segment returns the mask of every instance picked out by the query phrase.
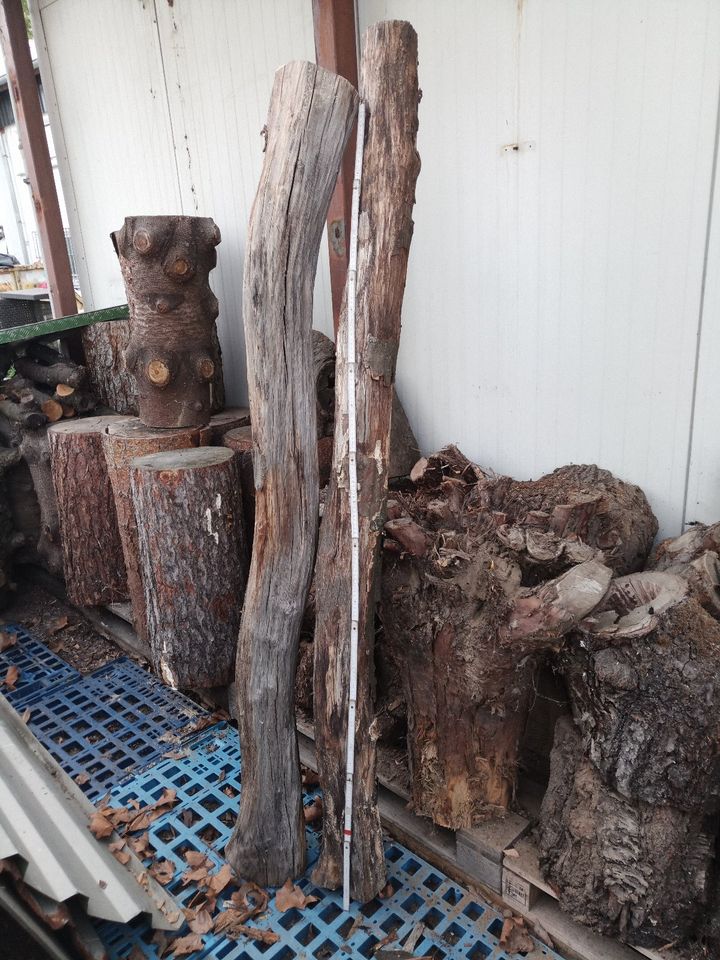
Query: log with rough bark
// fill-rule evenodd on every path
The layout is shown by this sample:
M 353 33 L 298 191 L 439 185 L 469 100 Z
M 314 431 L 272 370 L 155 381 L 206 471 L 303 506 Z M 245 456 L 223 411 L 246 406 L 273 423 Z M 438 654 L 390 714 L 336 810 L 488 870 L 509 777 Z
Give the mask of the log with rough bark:
M 245 532 L 245 546 L 248 564 L 251 556 L 254 531 L 255 515 L 255 501 L 252 430 L 249 424 L 227 431 L 222 437 L 222 445 L 236 452 L 241 488 L 242 504 Z
M 48 365 L 43 364 L 28 357 L 17 357 L 14 363 L 16 369 L 20 375 L 35 382 L 55 387 L 61 383 L 74 388 L 84 387 L 87 377 L 86 368 L 66 360 L 60 360 Z
M 249 426 L 250 422 L 250 412 L 248 407 L 228 408 L 213 415 L 208 424 L 200 429 L 199 446 L 214 445 L 223 445 L 223 437 L 230 431 Z
M 243 785 L 238 819 L 225 855 L 237 874 L 265 885 L 278 885 L 304 871 L 305 843 L 293 693 L 300 627 L 312 573 L 318 521 L 317 437 L 311 330 L 313 289 L 320 241 L 342 154 L 357 108 L 357 93 L 347 81 L 309 63 L 293 62 L 276 72 L 267 125 L 267 145 L 259 187 L 250 220 L 245 255 L 243 308 L 248 360 L 248 382 L 255 454 L 256 517 L 252 560 L 239 636 L 237 664 L 237 711 L 243 762 Z
M 561 718 L 556 725 L 550 780 L 540 813 L 539 843 L 543 872 L 558 894 L 561 906 L 576 920 L 608 935 L 619 936 L 634 944 L 649 947 L 673 943 L 694 933 L 710 898 L 715 837 L 704 829 L 708 822 L 702 814 L 629 800 L 607 787 L 597 769 L 584 753 L 582 737 L 568 718 Z
M 393 21 L 376 24 L 364 35 L 360 90 L 369 113 L 364 157 L 357 264 L 356 349 L 359 360 L 356 376 L 357 463 L 360 558 L 359 578 L 358 669 L 351 875 L 351 896 L 362 903 L 371 900 L 385 885 L 386 875 L 376 791 L 376 747 L 372 724 L 374 713 L 374 639 L 381 536 L 386 502 L 395 367 L 400 334 L 402 300 L 413 227 L 412 213 L 420 162 L 416 147 L 418 116 L 417 35 L 409 22 Z M 314 724 L 324 808 L 322 851 L 312 878 L 316 884 L 333 890 L 343 884 L 343 827 L 348 698 L 348 669 L 351 598 L 351 543 L 348 492 L 347 305 L 344 301 L 338 332 L 337 384 L 333 468 L 321 528 L 315 575 L 316 601 Z
M 232 682 L 237 646 L 237 635 L 245 589 L 247 569 L 237 456 L 228 448 L 202 447 L 143 456 L 131 462 L 131 479 L 150 644 L 155 668 L 164 681 L 174 688 L 221 686 Z
M 103 448 L 113 493 L 127 576 L 128 592 L 131 604 L 135 630 L 143 641 L 148 642 L 144 592 L 139 562 L 138 534 L 133 506 L 130 479 L 130 464 L 133 459 L 148 454 L 195 447 L 198 443 L 198 430 L 193 428 L 173 430 L 161 430 L 147 427 L 137 418 L 124 418 L 108 425 L 103 436 Z
M 547 477 L 548 493 L 543 493 L 543 479 L 525 485 L 529 502 L 523 506 L 520 484 L 479 469 L 452 446 L 415 465 L 415 490 L 397 492 L 388 507 L 383 584 L 383 651 L 401 675 L 408 712 L 408 743 L 415 809 L 442 825 L 459 829 L 508 806 L 515 785 L 519 738 L 524 728 L 538 659 L 562 645 L 564 635 L 599 602 L 609 584 L 613 564 L 620 568 L 650 549 L 655 522 L 647 504 L 643 507 L 636 489 L 593 467 L 564 468 Z M 555 516 L 571 515 L 580 488 L 584 504 L 605 498 L 598 520 L 572 533 L 564 526 L 543 564 L 529 525 L 540 502 Z M 511 549 L 498 533 L 498 509 L 525 533 L 520 549 Z M 528 561 L 528 539 L 534 552 Z
M 16 447 L 8 448 L 0 445 L 0 611 L 12 600 L 13 580 L 12 570 L 14 553 L 24 544 L 24 535 L 15 527 L 11 501 L 8 491 L 7 475 L 18 463 L 20 459 L 20 452 Z
M 107 427 L 124 419 L 118 416 L 99 416 L 55 424 L 49 428 L 48 433 L 53 480 L 57 499 L 65 581 L 69 598 L 74 604 L 91 606 L 128 600 L 127 577 L 112 488 L 103 451 L 103 437 Z
M 119 414 L 131 416 L 138 413 L 136 380 L 125 364 L 124 353 L 130 341 L 130 320 L 117 320 L 109 322 L 94 324 L 82 329 L 82 338 L 89 381 L 93 391 L 100 403 Z
M 52 475 L 49 441 L 46 428 L 39 430 L 27 430 L 23 432 L 19 447 L 22 456 L 29 468 L 40 511 L 40 531 L 36 547 L 37 553 L 50 572 L 58 576 L 62 576 L 63 566 L 58 510 Z
M 213 391 L 221 380 L 222 372 L 215 323 L 218 312 L 218 302 L 209 285 L 208 277 L 216 262 L 216 247 L 220 240 L 220 231 L 211 218 L 175 216 L 127 217 L 124 226 L 112 235 L 125 283 L 130 311 L 130 338 L 125 353 L 125 364 L 136 380 L 140 420 L 148 426 L 163 428 L 202 426 L 208 423 L 213 407 Z
M 720 808 L 720 625 L 689 594 L 689 583 L 678 575 L 654 570 L 614 579 L 604 600 L 580 626 L 561 658 L 568 686 L 575 721 L 583 735 L 585 751 L 609 787 L 626 798 L 693 812 L 717 813 Z

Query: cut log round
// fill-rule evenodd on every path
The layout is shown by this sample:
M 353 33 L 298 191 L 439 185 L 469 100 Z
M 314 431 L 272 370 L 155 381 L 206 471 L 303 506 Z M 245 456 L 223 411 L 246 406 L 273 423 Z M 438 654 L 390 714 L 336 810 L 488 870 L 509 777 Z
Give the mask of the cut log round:
M 487 502 L 494 484 L 513 490 L 513 517 L 529 518 L 530 507 L 544 500 L 538 482 L 528 488 L 531 499 L 526 508 L 520 502 L 518 488 L 471 463 L 453 446 L 417 463 L 412 473 L 416 489 L 395 494 L 387 524 L 382 589 L 383 652 L 401 677 L 408 711 L 408 744 L 415 810 L 441 824 L 458 830 L 508 807 L 516 781 L 518 740 L 526 722 L 538 658 L 562 647 L 564 635 L 601 601 L 613 572 L 597 558 L 606 556 L 595 536 L 607 545 L 607 527 L 599 523 L 584 530 L 585 539 L 566 537 L 560 551 L 547 550 L 544 568 L 534 542 L 531 566 L 523 566 L 527 541 L 523 533 L 521 549 L 511 549 L 497 533 L 496 501 Z M 575 474 L 557 472 L 550 477 L 550 488 L 558 503 L 572 502 Z M 628 530 L 635 552 L 639 541 L 631 518 L 623 518 L 614 528 Z M 603 495 L 613 486 L 606 472 L 592 468 L 592 475 L 598 474 Z M 626 555 L 622 542 L 615 538 L 609 553 L 616 559 Z M 649 533 L 652 525 L 641 512 L 634 521 Z M 558 473 L 570 483 L 565 498 L 558 483 Z M 592 485 L 585 485 L 585 498 L 594 503 Z
M 351 897 L 367 903 L 385 886 L 386 878 L 381 829 L 376 797 L 376 745 L 374 735 L 374 637 L 380 563 L 380 544 L 386 504 L 396 357 L 400 335 L 402 299 L 413 227 L 412 214 L 420 162 L 416 147 L 418 116 L 417 34 L 409 23 L 391 20 L 371 27 L 364 36 L 360 89 L 369 111 L 364 158 L 357 263 L 356 336 L 356 408 L 359 533 L 358 677 L 355 734 L 351 871 Z M 347 725 L 349 687 L 348 672 L 351 613 L 351 526 L 348 496 L 348 418 L 347 303 L 344 299 L 338 332 L 337 383 L 333 465 L 321 528 L 315 576 L 317 620 L 315 637 L 314 718 L 319 773 L 324 807 L 322 851 L 312 878 L 318 885 L 332 889 L 342 886 Z
M 137 457 L 154 453 L 196 447 L 198 440 L 198 429 L 160 430 L 147 427 L 137 418 L 126 418 L 121 421 L 109 424 L 103 437 L 103 448 L 113 492 L 127 575 L 128 592 L 132 608 L 135 630 L 143 641 L 148 642 L 143 583 L 139 564 L 137 527 L 133 508 L 129 466 L 131 461 Z
M 323 228 L 343 151 L 357 108 L 357 93 L 347 81 L 310 63 L 292 62 L 276 72 L 267 125 L 267 148 L 246 242 L 243 306 L 248 362 L 248 385 L 255 451 L 256 516 L 252 559 L 239 636 L 237 667 L 237 712 L 243 763 L 243 783 L 239 816 L 225 855 L 237 874 L 265 885 L 278 885 L 304 871 L 305 837 L 293 696 L 300 627 L 310 584 L 317 537 L 318 501 L 316 413 L 311 334 L 313 285 Z
M 87 372 L 85 367 L 77 365 L 69 361 L 61 361 L 47 365 L 42 364 L 27 357 L 17 357 L 14 362 L 15 368 L 22 376 L 35 382 L 52 386 L 65 385 L 75 388 L 83 386 L 87 377 Z
M 227 432 L 250 425 L 250 412 L 248 407 L 228 408 L 213 415 L 208 424 L 200 429 L 199 440 L 199 446 L 214 445 L 223 445 L 223 438 Z
M 174 688 L 222 686 L 232 683 L 239 625 L 247 574 L 237 455 L 227 448 L 203 447 L 148 455 L 131 461 L 131 479 L 150 644 L 155 668 L 164 681 Z
M 216 247 L 220 240 L 220 231 L 210 218 L 175 216 L 127 217 L 124 226 L 112 235 L 125 283 L 130 311 L 130 338 L 125 353 L 126 366 L 134 376 L 137 386 L 140 419 L 147 425 L 160 428 L 203 426 L 209 422 L 213 406 L 213 387 L 221 375 L 221 362 L 215 329 L 218 303 L 208 283 L 209 272 L 216 264 Z
M 568 686 L 575 720 L 584 737 L 585 750 L 607 785 L 623 797 L 692 812 L 716 813 L 720 808 L 720 624 L 688 596 L 688 581 L 668 572 L 648 571 L 613 580 L 604 601 L 580 627 L 561 659 Z
M 558 894 L 561 907 L 575 919 L 607 935 L 618 936 L 638 946 L 651 947 L 679 941 L 696 932 L 699 919 L 706 908 L 710 895 L 715 837 L 704 832 L 704 818 L 701 814 L 684 812 L 670 806 L 655 806 L 624 798 L 603 783 L 602 777 L 583 751 L 582 738 L 568 718 L 561 718 L 556 725 L 555 741 L 551 757 L 551 775 L 540 813 L 539 843 L 543 872 Z
M 56 493 L 63 554 L 63 566 L 69 599 L 76 605 L 98 605 L 128 600 L 127 578 L 113 494 L 103 451 L 103 436 L 108 426 L 121 422 L 124 418 L 117 416 L 101 416 L 54 424 L 48 431 L 53 480 Z

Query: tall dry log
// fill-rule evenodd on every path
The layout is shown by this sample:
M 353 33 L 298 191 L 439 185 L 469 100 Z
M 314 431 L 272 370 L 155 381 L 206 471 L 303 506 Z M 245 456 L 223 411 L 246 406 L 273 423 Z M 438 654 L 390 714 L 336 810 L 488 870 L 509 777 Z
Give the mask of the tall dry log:
M 563 468 L 546 478 L 523 485 L 480 469 L 451 446 L 414 467 L 415 490 L 396 493 L 387 513 L 383 586 L 383 653 L 392 660 L 401 677 L 408 710 L 408 742 L 415 810 L 443 825 L 459 829 L 508 806 L 515 785 L 519 738 L 525 725 L 538 657 L 562 646 L 562 637 L 600 601 L 611 578 L 611 566 L 622 567 L 650 549 L 656 521 L 637 490 L 595 467 Z M 576 516 L 596 518 L 573 529 L 560 517 Z M 558 519 L 557 530 L 532 524 L 545 524 L 547 514 Z M 502 529 L 519 530 L 517 545 Z
M 687 580 L 668 572 L 648 571 L 613 580 L 604 601 L 581 625 L 561 659 L 567 682 L 575 721 L 582 733 L 585 751 L 609 787 L 624 797 L 692 812 L 717 813 L 720 808 L 720 625 L 690 597 Z
M 103 437 L 103 447 L 109 476 L 112 487 L 127 576 L 127 582 L 135 629 L 141 639 L 148 643 L 144 590 L 139 561 L 138 533 L 133 505 L 130 477 L 130 463 L 134 458 L 150 454 L 194 447 L 198 445 L 198 430 L 193 428 L 173 430 L 160 430 L 147 427 L 137 418 L 124 418 L 108 425 Z
M 253 554 L 239 636 L 237 667 L 237 711 L 243 760 L 243 788 L 238 819 L 226 853 L 237 874 L 265 885 L 276 885 L 302 872 L 305 864 L 304 826 L 293 696 L 299 632 L 312 572 L 318 523 L 317 437 L 311 337 L 313 284 L 323 227 L 343 150 L 357 110 L 357 94 L 348 82 L 310 63 L 292 62 L 276 72 L 267 125 L 267 144 L 261 178 L 251 216 L 246 245 L 243 301 L 248 363 L 248 381 L 255 454 L 256 515 Z
M 237 456 L 229 448 L 203 447 L 142 456 L 131 462 L 131 480 L 150 643 L 155 668 L 166 683 L 175 688 L 221 686 L 232 682 L 237 646 L 237 635 L 245 589 L 247 569 Z
M 375 24 L 364 36 L 361 70 L 361 93 L 369 112 L 364 158 L 357 266 L 356 349 L 359 360 L 356 377 L 357 466 L 360 531 L 358 686 L 357 699 L 351 883 L 351 897 L 366 903 L 385 885 L 386 876 L 380 822 L 376 799 L 376 747 L 372 729 L 374 713 L 374 639 L 381 536 L 385 513 L 396 358 L 399 344 L 402 300 L 413 228 L 412 213 L 420 162 L 416 147 L 418 119 L 417 35 L 409 22 L 394 21 Z M 318 885 L 333 889 L 342 884 L 343 840 L 351 589 L 351 543 L 348 493 L 347 304 L 343 304 L 338 333 L 337 383 L 333 467 L 321 528 L 315 576 L 316 610 L 314 704 L 315 735 L 324 807 L 322 852 L 312 877 Z
M 219 229 L 210 218 L 174 216 L 127 217 L 124 226 L 112 235 L 125 283 L 130 311 L 130 337 L 125 352 L 125 364 L 136 380 L 140 419 L 148 426 L 163 428 L 202 426 L 209 422 L 213 406 L 213 390 L 222 383 L 221 363 L 215 325 L 219 305 L 208 283 L 208 274 L 216 264 L 216 247 L 220 240 Z
M 609 935 L 618 936 L 640 946 L 656 946 L 681 940 L 696 931 L 698 922 L 710 899 L 714 838 L 704 831 L 705 818 L 701 814 L 682 811 L 667 805 L 657 806 L 623 797 L 604 784 L 601 775 L 585 755 L 581 736 L 567 717 L 557 722 L 552 756 L 550 781 L 541 807 L 539 837 L 541 864 L 547 878 L 558 893 L 561 906 L 576 920 Z
M 123 420 L 120 416 L 100 416 L 55 424 L 48 431 L 52 473 L 57 500 L 63 556 L 63 568 L 69 599 L 76 605 L 97 605 L 128 600 L 127 577 L 112 488 L 103 451 L 103 436 L 108 427 Z

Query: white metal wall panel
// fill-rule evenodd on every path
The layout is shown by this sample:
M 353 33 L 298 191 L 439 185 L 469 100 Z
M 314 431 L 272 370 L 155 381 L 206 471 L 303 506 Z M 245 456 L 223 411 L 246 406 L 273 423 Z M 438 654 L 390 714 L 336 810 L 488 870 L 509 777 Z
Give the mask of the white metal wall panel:
M 166 74 L 167 90 L 185 213 L 213 217 L 221 228 L 222 241 L 218 249 L 218 267 L 210 279 L 220 303 L 219 332 L 223 348 L 226 385 L 234 399 L 245 399 L 245 356 L 241 306 L 243 265 L 246 230 L 263 160 L 264 128 L 275 71 L 290 59 L 315 60 L 311 3 L 307 0 L 176 0 L 172 6 L 163 0 L 157 3 L 158 26 Z M 332 335 L 332 310 L 330 298 L 327 240 L 322 238 L 315 298 L 315 325 Z
M 424 450 L 455 440 L 471 458 L 518 477 L 536 476 L 566 462 L 595 462 L 644 487 L 667 535 L 681 531 L 692 407 L 695 358 L 720 69 L 720 5 L 714 0 L 487 0 L 436 4 L 429 0 L 358 0 L 362 28 L 385 16 L 411 19 L 419 34 L 421 87 L 419 148 L 422 160 L 398 374 L 399 390 Z
M 241 305 L 242 267 L 247 225 L 262 163 L 263 129 L 275 70 L 290 59 L 315 59 L 310 0 L 173 0 L 59 0 L 33 0 L 33 13 L 40 16 L 47 50 L 40 57 L 58 106 L 49 104 L 53 121 L 59 121 L 64 147 L 60 162 L 76 246 L 81 260 L 81 285 L 89 308 L 124 302 L 125 294 L 117 261 L 108 236 L 128 215 L 181 213 L 213 217 L 222 230 L 217 267 L 209 280 L 220 302 L 219 333 L 223 351 L 228 401 L 237 403 L 247 399 Z M 326 239 L 322 240 L 315 299 L 315 326 L 328 332 L 333 331 Z
M 712 523 L 720 520 L 720 159 L 717 152 L 718 144 L 716 139 L 715 176 L 712 209 L 709 225 L 702 318 L 698 342 L 698 361 L 696 397 L 688 480 L 688 489 L 685 520 Z M 720 108 L 718 118 L 720 128 Z

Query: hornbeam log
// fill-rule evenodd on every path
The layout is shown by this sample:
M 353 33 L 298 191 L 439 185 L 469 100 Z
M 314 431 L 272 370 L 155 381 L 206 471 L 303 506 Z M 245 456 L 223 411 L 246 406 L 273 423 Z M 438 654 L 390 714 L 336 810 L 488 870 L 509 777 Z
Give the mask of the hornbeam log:
M 575 720 L 583 736 L 584 749 L 608 786 L 625 798 L 687 811 L 715 814 L 720 810 L 720 625 L 689 594 L 688 581 L 678 575 L 653 570 L 615 579 L 602 602 L 582 624 L 561 657 Z
M 638 490 L 593 467 L 567 468 L 524 486 L 473 465 L 452 446 L 413 467 L 414 489 L 395 492 L 386 526 L 382 611 L 384 653 L 401 677 L 408 713 L 408 743 L 415 810 L 440 824 L 458 830 L 507 807 L 515 787 L 519 737 L 525 726 L 538 659 L 563 646 L 563 636 L 601 601 L 615 566 L 621 569 L 650 550 L 656 522 Z M 575 508 L 596 520 L 574 531 L 560 521 L 558 534 L 540 525 L 535 533 L 533 510 L 542 503 L 552 507 L 551 516 L 572 515 Z M 509 547 L 503 528 L 519 528 L 518 542 Z M 520 490 L 526 489 L 529 501 L 523 504 Z M 498 518 L 498 503 L 505 508 Z
M 108 424 L 103 436 L 103 448 L 112 487 L 127 576 L 128 592 L 131 604 L 135 630 L 143 641 L 148 642 L 144 590 L 139 561 L 138 534 L 133 505 L 130 481 L 130 464 L 133 459 L 147 454 L 197 447 L 198 429 L 160 430 L 147 427 L 137 418 L 123 418 L 119 421 Z
M 246 532 L 245 541 L 248 563 L 251 556 L 255 518 L 255 501 L 252 430 L 248 424 L 225 432 L 222 437 L 222 445 L 236 452 L 237 456 L 238 470 L 240 478 L 244 526 Z
M 199 429 L 199 446 L 223 445 L 223 438 L 229 431 L 250 425 L 250 412 L 248 407 L 239 407 L 237 408 L 230 408 L 214 414 L 206 426 Z
M 311 332 L 313 288 L 320 242 L 344 147 L 357 110 L 357 93 L 347 81 L 310 63 L 292 62 L 276 72 L 267 125 L 267 144 L 261 178 L 249 224 L 245 255 L 243 310 L 247 346 L 249 394 L 255 454 L 256 517 L 252 559 L 239 636 L 237 664 L 237 712 L 243 761 L 243 782 L 238 819 L 225 855 L 237 874 L 265 885 L 279 885 L 304 871 L 305 843 L 293 694 L 300 628 L 311 578 L 317 537 L 318 501 L 317 433 Z
M 395 368 L 400 335 L 402 298 L 413 229 L 412 213 L 420 162 L 416 147 L 418 116 L 417 35 L 409 22 L 395 21 L 377 23 L 364 35 L 360 90 L 369 112 L 363 171 L 357 269 L 356 327 L 357 374 L 356 383 L 357 465 L 360 557 L 359 578 L 358 669 L 351 875 L 351 896 L 362 903 L 371 900 L 385 885 L 386 875 L 376 791 L 376 746 L 373 732 L 374 702 L 374 639 L 381 535 L 385 515 Z M 347 302 L 342 303 L 338 333 L 337 382 L 333 466 L 321 528 L 315 574 L 316 612 L 314 683 L 314 725 L 324 809 L 322 851 L 312 878 L 317 885 L 333 889 L 343 885 L 343 829 L 348 698 L 348 672 L 351 600 L 351 543 L 348 493 Z
M 715 837 L 703 828 L 708 821 L 700 814 L 683 811 L 667 805 L 656 806 L 640 801 L 631 801 L 611 789 L 583 750 L 582 737 L 566 716 L 556 724 L 550 779 L 539 817 L 539 843 L 542 869 L 558 895 L 561 907 L 579 922 L 642 947 L 660 946 L 677 942 L 698 931 L 698 923 L 710 900 Z
M 128 600 L 127 577 L 112 488 L 103 451 L 103 435 L 108 427 L 123 420 L 120 416 L 101 416 L 55 424 L 48 429 L 52 472 L 57 501 L 63 556 L 64 575 L 69 598 L 74 604 L 91 606 Z
M 150 643 L 155 668 L 166 683 L 175 688 L 225 686 L 232 682 L 237 646 L 237 635 L 245 589 L 247 568 L 237 456 L 227 448 L 205 447 L 148 455 L 131 461 L 131 480 Z
M 46 366 L 27 357 L 18 357 L 15 361 L 15 368 L 22 376 L 35 382 L 49 385 L 54 387 L 60 384 L 66 384 L 74 388 L 83 386 L 87 378 L 87 372 L 85 367 L 66 361 L 61 361 Z
M 93 393 L 102 405 L 107 407 L 119 414 L 131 416 L 138 412 L 136 379 L 126 365 L 124 359 L 124 352 L 128 345 L 130 337 L 130 320 L 115 320 L 110 322 L 95 324 L 82 328 L 82 338 L 88 376 Z
M 47 416 L 39 410 L 6 399 L 0 401 L 0 415 L 14 423 L 18 424 L 23 430 L 37 430 L 43 426 L 48 422 Z
M 125 352 L 125 363 L 136 380 L 140 419 L 148 426 L 160 428 L 203 426 L 209 422 L 213 406 L 213 387 L 222 375 L 215 323 L 218 312 L 218 302 L 208 284 L 208 274 L 216 264 L 216 247 L 220 240 L 220 231 L 211 218 L 175 216 L 127 217 L 124 226 L 112 235 L 125 283 L 130 311 L 130 339 Z

